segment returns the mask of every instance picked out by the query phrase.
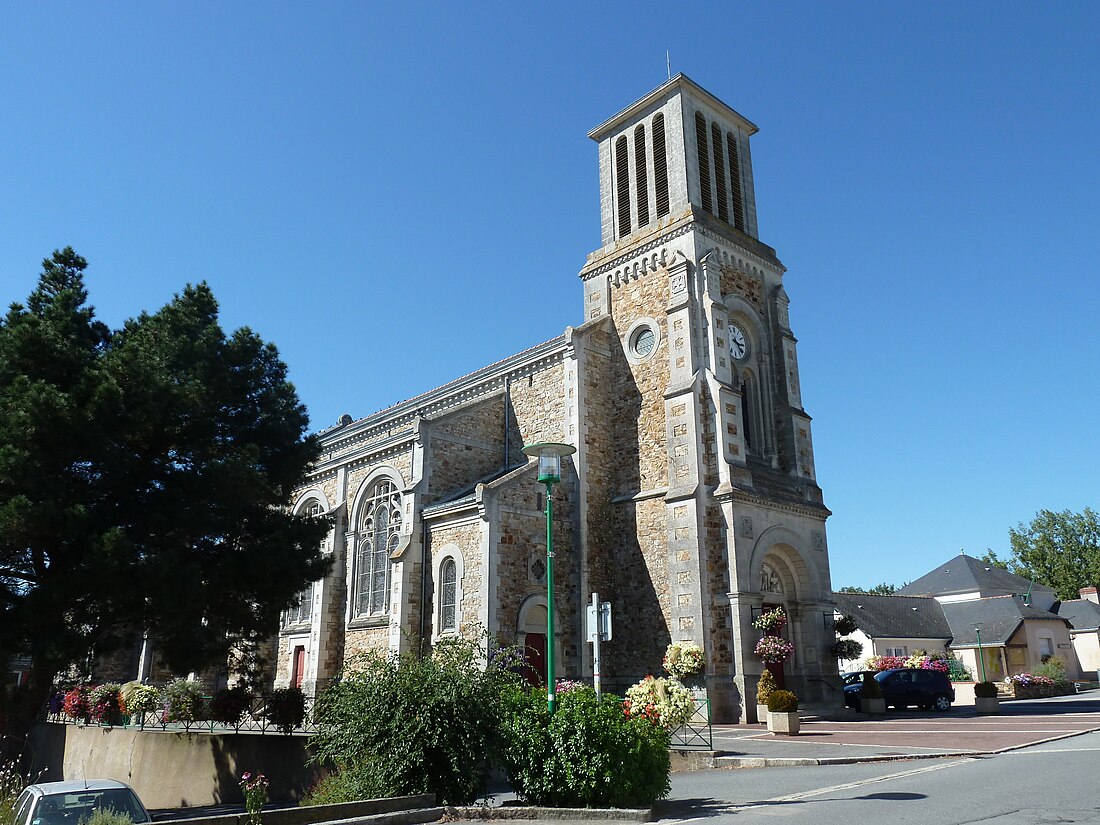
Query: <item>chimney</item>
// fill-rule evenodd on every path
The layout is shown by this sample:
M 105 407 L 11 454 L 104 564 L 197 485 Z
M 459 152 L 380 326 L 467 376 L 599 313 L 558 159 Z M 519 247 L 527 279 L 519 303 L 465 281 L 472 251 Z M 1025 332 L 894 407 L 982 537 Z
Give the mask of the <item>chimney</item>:
M 1086 587 L 1080 588 L 1079 593 L 1082 599 L 1088 600 L 1100 604 L 1100 596 L 1098 596 L 1098 588 L 1095 586 Z

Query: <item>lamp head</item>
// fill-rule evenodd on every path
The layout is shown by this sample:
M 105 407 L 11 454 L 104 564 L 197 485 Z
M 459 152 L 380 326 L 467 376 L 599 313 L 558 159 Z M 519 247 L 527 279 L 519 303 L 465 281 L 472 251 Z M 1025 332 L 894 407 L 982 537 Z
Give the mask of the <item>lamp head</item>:
M 538 457 L 538 479 L 539 483 L 554 484 L 561 481 L 561 457 L 575 454 L 576 448 L 569 444 L 546 442 L 525 446 L 522 451 L 525 455 Z

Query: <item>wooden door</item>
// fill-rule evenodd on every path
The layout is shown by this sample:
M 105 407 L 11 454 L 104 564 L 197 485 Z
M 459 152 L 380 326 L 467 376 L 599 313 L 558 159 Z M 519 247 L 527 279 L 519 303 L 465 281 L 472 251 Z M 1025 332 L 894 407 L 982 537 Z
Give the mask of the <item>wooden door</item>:
M 546 635 L 539 633 L 527 633 L 525 637 L 525 657 L 526 661 L 523 673 L 525 680 L 530 684 L 534 686 L 546 685 Z
M 305 661 L 305 647 L 301 646 L 296 646 L 294 650 L 292 669 L 292 683 L 293 687 L 301 689 L 304 681 Z

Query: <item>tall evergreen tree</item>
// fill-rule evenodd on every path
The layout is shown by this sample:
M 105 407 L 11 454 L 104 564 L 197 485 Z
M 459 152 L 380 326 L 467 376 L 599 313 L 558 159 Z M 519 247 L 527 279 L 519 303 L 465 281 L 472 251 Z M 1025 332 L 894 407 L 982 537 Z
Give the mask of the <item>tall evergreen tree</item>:
M 148 629 L 171 666 L 190 671 L 222 659 L 232 638 L 274 631 L 280 613 L 306 584 L 324 574 L 327 562 L 319 550 L 327 520 L 290 515 L 289 496 L 317 454 L 317 442 L 306 434 L 309 421 L 274 347 L 246 328 L 227 336 L 219 326 L 217 302 L 207 285 L 189 286 L 158 312 L 141 315 L 114 332 L 95 319 L 84 284 L 86 261 L 68 247 L 45 261 L 38 286 L 24 305 L 13 304 L 0 325 L 0 657 L 29 653 L 32 657 L 31 700 L 39 701 L 57 670 L 112 649 Z

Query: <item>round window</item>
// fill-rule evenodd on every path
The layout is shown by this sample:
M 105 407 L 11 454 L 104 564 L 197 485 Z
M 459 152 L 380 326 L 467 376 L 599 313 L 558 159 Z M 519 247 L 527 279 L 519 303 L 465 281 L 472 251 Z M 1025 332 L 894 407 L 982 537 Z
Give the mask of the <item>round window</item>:
M 635 334 L 632 347 L 635 354 L 639 357 L 644 358 L 649 356 L 653 351 L 656 341 L 655 333 L 650 327 L 643 327 Z

